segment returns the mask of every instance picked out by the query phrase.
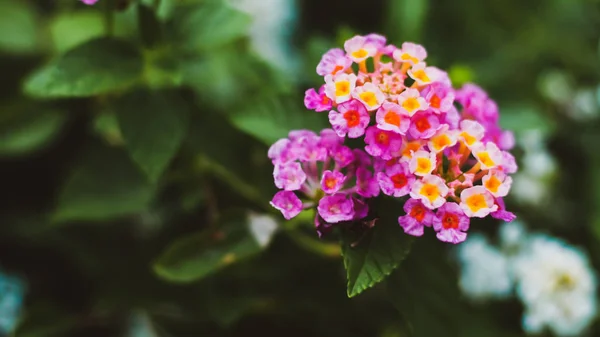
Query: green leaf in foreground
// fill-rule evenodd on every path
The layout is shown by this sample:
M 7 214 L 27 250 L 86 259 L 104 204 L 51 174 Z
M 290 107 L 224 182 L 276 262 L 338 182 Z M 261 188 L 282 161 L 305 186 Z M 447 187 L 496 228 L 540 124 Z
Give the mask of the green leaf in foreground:
M 385 221 L 377 221 L 375 227 L 366 233 L 364 237 L 357 237 L 348 232 L 343 235 L 342 242 L 342 253 L 347 274 L 347 296 L 353 297 L 380 282 L 394 270 L 407 257 L 412 242 L 412 238 L 403 233 L 397 222 L 389 220 Z
M 0 123 L 0 155 L 18 155 L 35 151 L 41 149 L 50 144 L 59 133 L 67 119 L 67 114 L 61 111 L 55 110 L 40 109 L 36 106 L 29 106 L 22 110 L 20 109 L 9 119 Z
M 126 88 L 134 83 L 142 76 L 142 56 L 135 47 L 124 41 L 107 38 L 100 38 L 87 42 L 72 49 L 35 72 L 27 79 L 24 85 L 24 91 L 29 95 L 42 98 L 79 97 L 86 97 L 118 91 Z
M 250 257 L 258 253 L 266 246 L 260 236 L 256 236 L 251 228 L 251 219 L 242 214 L 232 214 L 226 219 L 222 219 L 216 229 L 208 229 L 175 241 L 167 248 L 154 264 L 153 268 L 157 275 L 166 280 L 173 282 L 193 282 L 213 273 L 222 268 L 240 260 Z
M 58 222 L 82 220 L 104 220 L 143 211 L 151 200 L 153 196 L 154 188 L 132 162 L 122 149 L 109 148 L 100 144 L 94 144 L 86 149 L 83 160 L 76 167 L 66 183 L 60 196 L 54 220 Z
M 145 91 L 138 91 L 124 97 L 116 103 L 115 109 L 121 132 L 132 158 L 148 176 L 151 181 L 156 181 L 162 173 L 178 150 L 187 132 L 189 112 L 188 107 L 183 99 L 178 93 L 162 91 L 157 92 Z

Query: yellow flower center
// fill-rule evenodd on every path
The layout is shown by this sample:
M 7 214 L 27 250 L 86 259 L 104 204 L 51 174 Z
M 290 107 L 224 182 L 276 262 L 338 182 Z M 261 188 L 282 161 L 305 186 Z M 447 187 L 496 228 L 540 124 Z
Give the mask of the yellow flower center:
M 440 151 L 451 144 L 451 141 L 449 137 L 445 134 L 440 135 L 432 138 L 432 142 L 433 146 L 436 151 Z
M 486 181 L 485 186 L 485 188 L 491 192 L 493 193 L 497 193 L 499 186 L 503 183 L 494 175 L 493 175 Z
M 487 167 L 490 168 L 495 166 L 495 163 L 491 158 L 488 152 L 487 151 L 483 151 L 478 153 L 478 157 L 480 162 Z
M 424 174 L 428 174 L 431 172 L 432 168 L 432 164 L 429 158 L 417 158 L 417 164 L 416 173 Z
M 358 50 L 353 52 L 352 55 L 354 58 L 358 58 L 359 59 L 364 58 L 368 56 L 368 51 L 366 49 L 362 48 Z
M 436 185 L 432 184 L 424 184 L 419 192 L 422 195 L 426 197 L 429 201 L 433 203 L 436 199 L 440 197 L 440 193 L 438 188 Z
M 401 56 L 401 60 L 406 61 L 412 61 L 412 63 L 417 63 L 420 61 L 415 57 L 414 57 L 407 53 L 403 53 Z
M 466 203 L 470 210 L 474 213 L 475 213 L 481 209 L 486 208 L 487 204 L 485 198 L 482 194 L 474 194 L 466 199 Z
M 418 98 L 411 97 L 409 98 L 408 98 L 402 103 L 402 107 L 406 110 L 410 112 L 412 112 L 420 108 L 420 105 L 417 99 Z
M 349 81 L 339 81 L 335 83 L 336 92 L 335 90 L 335 93 L 336 97 L 342 96 L 346 96 L 350 94 L 350 85 Z
M 372 107 L 377 105 L 378 103 L 376 96 L 373 92 L 366 91 L 359 94 L 360 99 L 366 104 Z
M 416 79 L 426 83 L 429 83 L 431 80 L 428 76 L 424 70 L 418 70 L 413 72 L 412 73 L 413 77 Z
M 468 133 L 467 132 L 463 132 L 459 135 L 465 140 L 466 144 L 470 146 L 474 144 L 476 142 L 476 138 L 472 136 Z

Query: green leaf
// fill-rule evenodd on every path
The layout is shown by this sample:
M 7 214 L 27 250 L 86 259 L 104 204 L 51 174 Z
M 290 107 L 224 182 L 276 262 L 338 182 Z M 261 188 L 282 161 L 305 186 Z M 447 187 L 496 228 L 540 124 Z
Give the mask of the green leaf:
M 252 19 L 247 15 L 230 7 L 225 1 L 219 0 L 207 0 L 198 5 L 186 6 L 180 6 L 173 15 L 173 19 L 168 26 L 172 40 L 176 41 L 177 45 L 186 50 L 196 51 L 211 50 L 230 43 L 245 36 Z
M 297 129 L 309 129 L 317 132 L 326 127 L 327 116 L 304 109 L 300 98 L 295 99 L 291 96 L 264 95 L 246 102 L 243 107 L 235 110 L 231 110 L 228 114 L 230 120 L 233 125 L 242 131 L 264 142 L 265 144 L 270 145 L 279 139 L 287 137 L 289 131 Z
M 35 72 L 27 79 L 24 85 L 25 92 L 29 95 L 42 98 L 81 97 L 88 97 L 122 90 L 132 85 L 142 76 L 142 58 L 138 50 L 128 43 L 123 41 L 107 38 L 101 38 L 90 41 L 71 50 Z
M 83 220 L 96 221 L 109 219 L 139 212 L 146 209 L 153 196 L 154 188 L 132 162 L 123 150 L 114 148 L 109 148 L 104 145 L 95 143 L 86 147 L 84 158 L 75 168 L 66 183 L 60 195 L 56 212 L 53 219 L 56 222 L 61 222 Z
M 58 53 L 63 53 L 76 46 L 93 39 L 103 36 L 105 29 L 104 22 L 101 11 L 91 9 L 86 11 L 68 12 L 61 13 L 50 22 L 50 32 L 54 48 Z
M 255 255 L 261 251 L 261 246 L 251 232 L 246 215 L 238 214 L 229 214 L 228 218 L 219 220 L 219 226 L 215 229 L 208 229 L 175 241 L 165 250 L 155 263 L 153 268 L 157 275 L 166 280 L 173 282 L 180 282 L 184 283 L 196 281 L 209 275 L 228 265 Z
M 120 99 L 115 105 L 115 109 L 120 129 L 128 150 L 133 159 L 148 176 L 151 181 L 156 181 L 160 176 L 178 150 L 187 132 L 189 114 L 187 105 L 181 96 L 176 92 L 159 91 L 155 92 L 147 91 L 137 91 Z
M 44 109 L 37 106 L 29 105 L 23 109 L 19 109 L 7 120 L 3 121 L 0 125 L 0 155 L 16 155 L 33 152 L 41 149 L 51 144 L 52 140 L 58 135 L 67 119 L 67 114 L 61 111 Z
M 142 42 L 145 46 L 150 47 L 154 46 L 161 40 L 162 36 L 162 28 L 161 23 L 158 19 L 154 10 L 150 7 L 146 5 L 140 3 L 137 5 L 137 9 L 138 25 L 140 34 L 140 38 Z
M 412 242 L 412 238 L 405 234 L 399 226 L 396 221 L 386 220 L 378 220 L 374 228 L 365 233 L 364 237 L 358 237 L 347 231 L 344 234 L 342 240 L 342 253 L 347 274 L 347 293 L 348 297 L 353 297 L 380 282 L 394 270 L 407 257 Z
M 18 54 L 31 53 L 36 51 L 38 39 L 37 33 L 38 29 L 37 25 L 38 19 L 35 14 L 35 10 L 26 2 L 22 1 L 5 1 L 0 1 L 0 51 L 5 51 L 11 53 Z

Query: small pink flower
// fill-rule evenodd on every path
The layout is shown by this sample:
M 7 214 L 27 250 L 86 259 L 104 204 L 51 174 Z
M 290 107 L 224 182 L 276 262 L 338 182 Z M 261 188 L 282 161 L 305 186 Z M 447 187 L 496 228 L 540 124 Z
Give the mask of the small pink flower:
M 404 42 L 401 49 L 397 49 L 393 54 L 394 59 L 399 62 L 408 62 L 411 66 L 423 61 L 427 57 L 427 53 L 424 47 L 420 45 L 414 43 L 408 42 Z
M 81 0 L 84 4 L 89 5 L 93 5 L 97 2 L 99 1 L 97 0 Z
M 448 130 L 449 128 L 448 124 L 443 124 L 439 130 L 438 130 L 434 136 L 432 136 L 428 143 L 428 147 L 432 152 L 439 153 L 445 150 L 446 148 L 454 146 L 458 142 L 457 136 L 457 132 L 454 130 Z
M 502 220 L 506 222 L 510 222 L 516 219 L 516 215 L 515 214 L 511 212 L 506 210 L 505 204 L 502 198 L 496 198 L 495 202 L 498 208 L 499 209 L 494 212 L 490 213 L 491 216 L 496 219 Z
M 414 236 L 423 236 L 425 226 L 430 227 L 432 224 L 434 213 L 422 204 L 421 201 L 414 199 L 410 199 L 404 204 L 403 208 L 406 213 L 407 214 L 398 218 L 399 225 L 404 229 L 405 233 Z
M 429 108 L 437 114 L 449 111 L 453 106 L 455 96 L 453 91 L 451 87 L 443 85 L 442 83 L 434 83 L 424 88 L 423 94 L 429 104 Z
M 355 36 L 344 43 L 344 48 L 347 52 L 347 56 L 353 61 L 357 63 L 361 62 L 365 60 L 369 57 L 374 56 L 377 52 L 377 45 L 379 42 L 374 39 L 368 39 L 363 36 Z
M 492 194 L 495 198 L 502 197 L 507 195 L 510 189 L 512 182 L 512 178 L 508 176 L 502 171 L 490 170 L 482 179 L 482 184 L 486 190 Z
M 387 40 L 385 36 L 380 35 L 378 34 L 372 33 L 365 36 L 366 42 L 366 43 L 371 45 L 378 49 L 384 48 L 386 44 Z
M 428 104 L 425 99 L 426 98 L 421 97 L 420 92 L 416 89 L 407 89 L 397 97 L 398 103 L 408 114 L 410 116 L 412 116 L 419 111 L 428 109 Z
M 271 159 L 273 164 L 274 164 L 287 161 L 288 160 L 282 161 L 281 157 L 283 152 L 288 148 L 291 142 L 289 139 L 285 138 L 281 139 L 280 139 L 273 144 L 271 146 L 268 151 L 268 158 L 270 158 Z
M 397 197 L 401 197 L 409 194 L 411 187 L 414 182 L 415 178 L 410 172 L 407 165 L 404 161 L 403 163 L 398 163 L 386 168 L 385 172 L 379 172 L 377 175 L 377 179 L 382 192 L 387 195 Z
M 334 130 L 330 129 L 324 129 L 319 133 L 320 138 L 319 143 L 318 141 L 319 146 L 331 149 L 335 148 L 343 144 L 344 140 L 344 138 L 337 135 L 337 134 Z
M 348 198 L 345 194 L 336 194 L 331 196 L 325 196 L 320 200 L 317 208 L 320 216 L 328 223 L 335 223 L 352 220 L 354 216 L 354 208 L 352 199 Z
M 460 206 L 468 217 L 476 217 L 483 218 L 493 212 L 497 211 L 498 207 L 495 203 L 493 196 L 482 186 L 473 186 L 462 191 L 460 197 L 461 201 Z
M 421 62 L 412 66 L 412 68 L 408 71 L 408 75 L 413 79 L 414 79 L 418 86 L 422 86 L 427 85 L 439 81 L 441 75 L 442 75 L 439 69 L 432 67 L 427 67 L 425 63 Z
M 436 133 L 440 126 L 439 120 L 436 114 L 427 111 L 425 112 L 420 112 L 414 115 L 411 120 L 411 124 L 409 130 L 410 135 L 414 138 L 419 139 L 427 139 L 431 137 Z
M 279 164 L 275 165 L 274 171 L 273 175 L 275 184 L 278 188 L 283 189 L 287 191 L 292 191 L 299 190 L 302 186 L 306 180 L 306 175 L 302 168 L 300 163 L 296 162 L 287 162 L 289 163 Z
M 353 151 L 349 148 L 345 146 L 339 146 L 330 150 L 330 156 L 334 159 L 336 164 L 338 168 L 343 168 L 351 164 L 355 160 L 355 156 Z
M 411 172 L 418 176 L 426 176 L 431 174 L 433 170 L 437 167 L 437 161 L 435 152 L 430 152 L 422 150 L 414 152 L 408 166 Z
M 351 95 L 355 88 L 357 77 L 355 74 L 339 73 L 335 75 L 326 75 L 325 77 L 326 87 L 325 92 L 328 98 L 334 101 L 338 104 L 345 102 L 351 99 Z
M 466 216 L 460 206 L 453 202 L 448 202 L 441 206 L 437 211 L 436 216 L 433 220 L 433 227 L 437 234 L 437 238 L 441 241 L 455 244 L 465 241 L 467 234 L 465 233 L 469 228 L 469 217 Z
M 322 177 L 321 182 L 321 187 L 323 191 L 327 194 L 334 194 L 338 192 L 342 188 L 344 183 L 346 179 L 345 175 L 337 171 L 333 172 L 329 170 L 325 170 Z
M 480 164 L 482 169 L 491 169 L 499 167 L 503 165 L 503 154 L 494 142 L 488 142 L 484 144 L 479 143 L 475 144 L 472 148 L 472 152 L 473 156 L 477 159 Z
M 378 129 L 376 126 L 372 126 L 367 129 L 364 141 L 367 145 L 364 150 L 369 154 L 375 157 L 380 157 L 385 160 L 391 159 L 393 152 L 399 151 L 402 145 L 402 140 L 401 136 L 393 132 Z
M 430 209 L 435 209 L 443 205 L 446 201 L 446 196 L 448 195 L 449 189 L 445 182 L 441 177 L 433 175 L 428 175 L 419 180 L 415 180 L 411 189 L 410 196 L 415 199 L 421 200 L 426 207 Z
M 369 115 L 363 104 L 356 100 L 354 100 L 340 104 L 337 108 L 337 112 L 333 110 L 329 112 L 329 120 L 334 131 L 341 137 L 348 135 L 349 138 L 357 138 L 361 136 L 365 133 L 365 128 L 368 126 L 370 119 Z
M 302 202 L 293 192 L 289 191 L 278 191 L 274 196 L 270 204 L 275 208 L 279 210 L 283 214 L 284 218 L 288 220 L 298 215 L 302 210 Z
M 356 174 L 356 180 L 357 188 L 356 193 L 362 197 L 369 198 L 378 196 L 380 192 L 380 188 L 378 183 L 371 171 L 363 167 L 358 167 Z
M 335 75 L 339 72 L 343 72 L 347 69 L 352 65 L 352 60 L 346 57 L 345 53 L 342 49 L 334 48 L 325 53 L 317 66 L 316 70 L 318 75 L 322 76 L 331 75 Z
M 485 133 L 485 128 L 479 123 L 475 121 L 469 120 L 464 120 L 460 122 L 460 127 L 461 131 L 458 137 L 469 147 L 476 145 L 483 137 Z
M 310 110 L 315 110 L 313 111 L 320 112 L 325 111 L 331 109 L 332 105 L 332 100 L 325 95 L 325 84 L 320 88 L 318 93 L 313 89 L 308 89 L 305 93 L 304 103 L 306 108 Z
M 366 82 L 363 86 L 356 87 L 352 94 L 353 97 L 361 102 L 366 107 L 368 111 L 373 111 L 379 108 L 385 100 L 385 96 L 377 86 L 370 82 Z
M 502 165 L 501 167 L 504 172 L 508 174 L 516 173 L 518 169 L 518 168 L 515 157 L 510 153 L 506 151 L 502 152 L 503 157 L 502 161 Z
M 399 105 L 389 102 L 385 102 L 379 109 L 376 114 L 377 127 L 382 130 L 391 131 L 403 135 L 405 135 L 410 125 L 410 117 L 406 113 Z

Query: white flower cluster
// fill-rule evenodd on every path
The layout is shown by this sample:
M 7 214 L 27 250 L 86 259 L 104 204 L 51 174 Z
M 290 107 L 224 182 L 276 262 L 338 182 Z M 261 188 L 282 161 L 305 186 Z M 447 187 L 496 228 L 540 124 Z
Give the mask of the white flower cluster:
M 464 294 L 473 300 L 480 301 L 495 298 L 506 298 L 514 292 L 525 308 L 522 324 L 525 331 L 534 334 L 548 330 L 559 336 L 576 336 L 585 331 L 595 317 L 597 309 L 596 300 L 596 277 L 585 253 L 559 239 L 541 234 L 528 234 L 519 222 L 511 222 L 503 225 L 500 229 L 500 247 L 493 247 L 483 235 L 471 235 L 469 239 L 457 248 L 461 265 L 460 286 Z
M 524 151 L 524 156 L 518 172 L 513 175 L 513 191 L 512 195 L 521 203 L 532 205 L 539 205 L 544 202 L 550 194 L 549 189 L 557 167 L 555 160 L 547 149 L 544 140 L 544 136 L 542 130 L 529 130 L 517 139 Z

